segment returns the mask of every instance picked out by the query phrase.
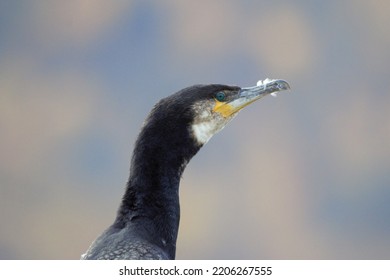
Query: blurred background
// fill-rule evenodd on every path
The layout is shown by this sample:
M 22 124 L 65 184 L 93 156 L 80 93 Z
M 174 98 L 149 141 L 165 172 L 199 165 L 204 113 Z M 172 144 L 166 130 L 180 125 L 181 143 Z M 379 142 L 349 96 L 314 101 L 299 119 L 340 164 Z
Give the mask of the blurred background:
M 209 142 L 188 165 L 181 183 L 181 221 L 177 246 L 177 259 L 390 259 L 390 1 L 359 1 L 256 1 L 252 0 L 140 1 L 71 0 L 67 1 L 2 1 L 0 8 L 0 259 L 78 259 L 101 232 L 112 223 L 128 177 L 130 157 L 137 134 L 146 115 L 159 99 L 187 86 L 202 83 L 220 83 L 252 87 L 260 78 L 282 78 L 290 82 L 292 90 L 275 98 L 267 97 L 245 109 L 232 123 Z

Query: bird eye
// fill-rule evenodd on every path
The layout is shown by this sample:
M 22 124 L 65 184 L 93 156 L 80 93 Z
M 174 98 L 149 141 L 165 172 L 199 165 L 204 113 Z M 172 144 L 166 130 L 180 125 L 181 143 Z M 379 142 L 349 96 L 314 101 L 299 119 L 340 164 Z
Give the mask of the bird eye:
M 216 92 L 215 99 L 216 97 L 217 101 L 222 102 L 224 101 L 226 97 L 225 98 L 225 93 L 223 92 L 218 92 L 217 94 Z

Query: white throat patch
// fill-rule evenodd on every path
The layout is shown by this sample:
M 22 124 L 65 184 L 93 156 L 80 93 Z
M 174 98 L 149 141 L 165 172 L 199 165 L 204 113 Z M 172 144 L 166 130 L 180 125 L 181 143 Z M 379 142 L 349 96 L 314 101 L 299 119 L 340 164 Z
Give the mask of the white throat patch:
M 214 135 L 225 127 L 226 125 L 236 114 L 234 114 L 228 117 L 224 117 L 218 113 L 213 112 L 212 108 L 215 104 L 199 102 L 192 107 L 195 113 L 195 117 L 193 122 L 191 126 L 192 134 L 198 143 L 202 145 L 206 144 L 210 139 Z
M 236 114 L 233 114 L 228 117 L 224 117 L 220 114 L 213 111 L 215 104 L 214 102 L 208 100 L 204 100 L 193 104 L 192 109 L 194 112 L 195 117 L 191 126 L 192 134 L 195 139 L 200 145 L 204 145 L 209 141 L 211 137 L 224 128 L 226 125 Z
M 210 121 L 197 123 L 192 125 L 192 130 L 195 137 L 198 142 L 198 143 L 203 145 L 207 143 L 213 135 L 223 128 L 217 128 L 215 123 L 211 119 Z

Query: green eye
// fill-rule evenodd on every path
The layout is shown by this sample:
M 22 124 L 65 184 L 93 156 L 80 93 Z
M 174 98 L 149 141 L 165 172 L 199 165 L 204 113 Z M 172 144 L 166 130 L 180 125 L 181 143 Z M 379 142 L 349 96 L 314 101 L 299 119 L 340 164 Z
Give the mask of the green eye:
M 225 101 L 225 99 L 226 97 L 224 92 L 220 92 L 216 93 L 215 97 L 217 100 L 217 101 L 221 102 Z

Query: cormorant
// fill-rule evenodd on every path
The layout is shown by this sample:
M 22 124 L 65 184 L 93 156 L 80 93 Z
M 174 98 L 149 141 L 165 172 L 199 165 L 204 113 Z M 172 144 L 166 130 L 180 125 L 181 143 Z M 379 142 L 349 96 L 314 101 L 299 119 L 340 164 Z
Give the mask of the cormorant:
M 266 80 L 258 82 L 256 86 L 244 88 L 217 84 L 191 86 L 160 100 L 154 107 L 146 119 L 135 144 L 131 162 L 130 175 L 125 192 L 114 223 L 97 238 L 82 257 L 82 259 L 174 259 L 175 255 L 180 213 L 179 202 L 179 184 L 181 176 L 188 162 L 210 138 L 234 118 L 241 109 L 266 95 L 289 89 L 289 84 L 283 80 Z

